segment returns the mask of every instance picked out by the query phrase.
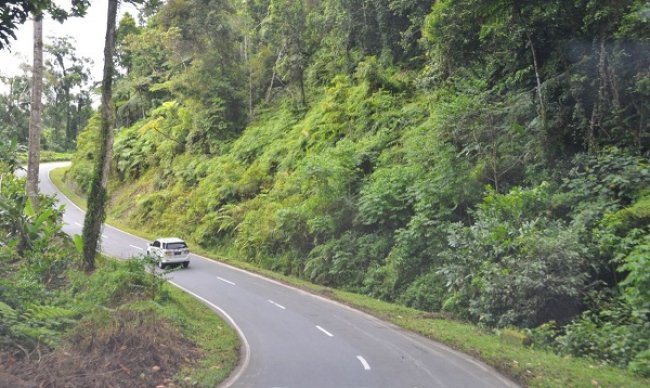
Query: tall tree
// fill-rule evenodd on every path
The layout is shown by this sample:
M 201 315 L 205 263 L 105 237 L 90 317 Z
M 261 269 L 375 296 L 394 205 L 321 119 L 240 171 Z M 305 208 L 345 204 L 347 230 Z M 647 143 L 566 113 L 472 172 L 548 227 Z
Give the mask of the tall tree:
M 96 253 L 103 223 L 105 219 L 105 210 L 107 198 L 106 187 L 112 154 L 113 140 L 114 113 L 112 99 L 112 82 L 114 70 L 113 56 L 115 51 L 116 23 L 118 0 L 108 0 L 107 23 L 104 52 L 104 65 L 102 85 L 101 126 L 99 152 L 96 159 L 88 197 L 88 210 L 85 217 L 82 235 L 83 241 L 83 268 L 88 272 L 94 270 Z
M 32 83 L 31 104 L 31 110 L 29 130 L 28 168 L 26 186 L 26 192 L 34 208 L 38 208 L 38 178 L 39 172 L 40 150 L 41 118 L 41 102 L 43 78 L 43 15 L 39 12 L 34 14 L 34 29 Z
M 304 37 L 306 25 L 306 15 L 304 6 L 302 1 L 273 0 L 269 4 L 268 16 L 263 23 L 263 33 L 267 35 L 270 42 L 273 42 L 277 50 L 277 57 L 272 78 L 268 89 L 267 100 L 271 97 L 272 90 L 277 82 L 275 77 L 279 75 L 298 87 L 300 103 L 306 106 L 306 100 L 304 80 L 304 76 L 309 56 Z
M 45 88 L 46 102 L 44 112 L 44 127 L 53 129 L 52 140 L 54 144 L 46 144 L 51 149 L 68 150 L 73 147 L 79 128 L 84 126 L 91 114 L 90 109 L 89 88 L 87 84 L 90 78 L 88 65 L 91 61 L 87 58 L 76 56 L 74 41 L 71 37 L 54 38 L 50 44 L 45 44 L 45 51 L 48 55 L 49 59 L 45 61 L 46 69 L 46 83 Z

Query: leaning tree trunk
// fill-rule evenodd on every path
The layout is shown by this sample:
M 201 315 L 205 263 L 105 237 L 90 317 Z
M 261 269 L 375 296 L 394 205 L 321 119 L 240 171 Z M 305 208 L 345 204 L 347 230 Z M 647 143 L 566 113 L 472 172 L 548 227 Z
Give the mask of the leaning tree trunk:
M 83 239 L 83 266 L 85 271 L 89 272 L 95 269 L 95 259 L 101 233 L 102 225 L 105 219 L 105 208 L 107 200 L 106 188 L 111 160 L 113 144 L 113 131 L 114 119 L 112 99 L 112 81 L 114 70 L 113 57 L 115 49 L 116 17 L 118 0 L 108 0 L 107 26 L 104 53 L 104 67 L 102 85 L 102 98 L 101 111 L 102 117 L 99 150 L 96 159 L 88 197 L 88 210 L 85 217 L 82 235 Z
M 28 166 L 26 186 L 26 193 L 31 202 L 34 209 L 38 209 L 39 202 L 38 197 L 38 182 L 39 170 L 40 148 L 41 124 L 41 110 L 42 106 L 41 102 L 43 79 L 43 32 L 42 15 L 38 14 L 34 16 L 34 20 L 32 85 L 30 112 L 30 116 L 28 142 Z

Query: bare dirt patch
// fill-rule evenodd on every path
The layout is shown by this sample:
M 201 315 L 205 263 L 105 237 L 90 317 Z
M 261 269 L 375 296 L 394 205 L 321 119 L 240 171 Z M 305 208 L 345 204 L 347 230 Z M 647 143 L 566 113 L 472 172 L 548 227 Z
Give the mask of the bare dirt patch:
M 110 316 L 110 320 L 99 325 L 91 320 L 83 324 L 67 339 L 63 345 L 53 350 L 36 350 L 26 354 L 22 352 L 9 353 L 3 352 L 0 356 L 0 388 L 7 387 L 166 387 L 178 386 L 180 382 L 173 382 L 173 376 L 184 366 L 189 366 L 195 363 L 201 355 L 195 344 L 183 337 L 179 330 L 163 320 L 153 317 L 151 313 L 131 311 L 116 311 Z

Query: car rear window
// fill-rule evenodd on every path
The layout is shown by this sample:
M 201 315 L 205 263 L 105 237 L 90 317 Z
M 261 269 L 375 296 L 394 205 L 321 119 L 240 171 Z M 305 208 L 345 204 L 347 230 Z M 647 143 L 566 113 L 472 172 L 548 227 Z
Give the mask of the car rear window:
M 177 242 L 179 243 L 167 243 L 166 245 L 166 249 L 180 249 L 187 248 L 187 247 L 186 243 L 182 242 Z

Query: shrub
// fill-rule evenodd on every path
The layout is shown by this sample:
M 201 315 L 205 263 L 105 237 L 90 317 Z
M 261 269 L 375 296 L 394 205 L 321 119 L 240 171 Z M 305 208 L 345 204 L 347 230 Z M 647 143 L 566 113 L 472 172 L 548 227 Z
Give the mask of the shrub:
M 346 232 L 339 238 L 330 240 L 323 244 L 317 246 L 310 252 L 308 261 L 305 266 L 305 274 L 311 280 L 317 283 L 354 290 L 360 290 L 363 284 L 368 269 L 376 265 L 382 265 L 389 248 L 390 241 L 387 237 L 377 234 L 358 235 L 351 232 Z
M 628 369 L 631 372 L 635 374 L 646 378 L 650 378 L 650 350 L 646 350 L 637 354 L 634 358 L 629 364 Z
M 442 304 L 446 291 L 446 280 L 442 275 L 437 272 L 429 272 L 418 277 L 408 286 L 398 299 L 398 302 L 421 310 L 430 311 L 438 311 L 442 308 Z
M 650 345 L 650 323 L 645 316 L 639 316 L 635 314 L 630 306 L 621 298 L 616 298 L 609 302 L 600 302 L 601 310 L 597 312 L 587 311 L 577 320 L 567 325 L 563 329 L 564 333 L 556 338 L 555 347 L 560 353 L 588 357 L 606 363 L 624 367 L 634 361 L 638 362 L 629 368 L 640 368 L 639 372 L 643 373 L 644 357 L 641 353 L 646 351 Z
M 145 256 L 137 258 L 123 261 L 108 260 L 93 273 L 90 277 L 82 273 L 78 273 L 72 276 L 72 291 L 81 295 L 81 301 L 85 308 L 91 309 L 97 306 L 114 307 L 128 301 L 134 301 L 140 299 L 151 299 L 166 298 L 167 294 L 161 290 L 164 276 L 153 275 L 149 269 L 153 267 L 153 263 Z
M 549 202 L 548 185 L 543 185 L 530 189 L 515 189 L 505 195 L 490 192 L 476 212 L 474 224 L 468 227 L 457 225 L 451 228 L 448 239 L 449 249 L 443 254 L 447 262 L 441 272 L 448 280 L 450 297 L 445 304 L 446 308 L 484 324 L 502 326 L 513 325 L 530 327 L 552 320 L 563 322 L 579 312 L 580 303 L 589 280 L 584 250 L 575 231 L 563 222 L 550 220 L 543 215 Z

